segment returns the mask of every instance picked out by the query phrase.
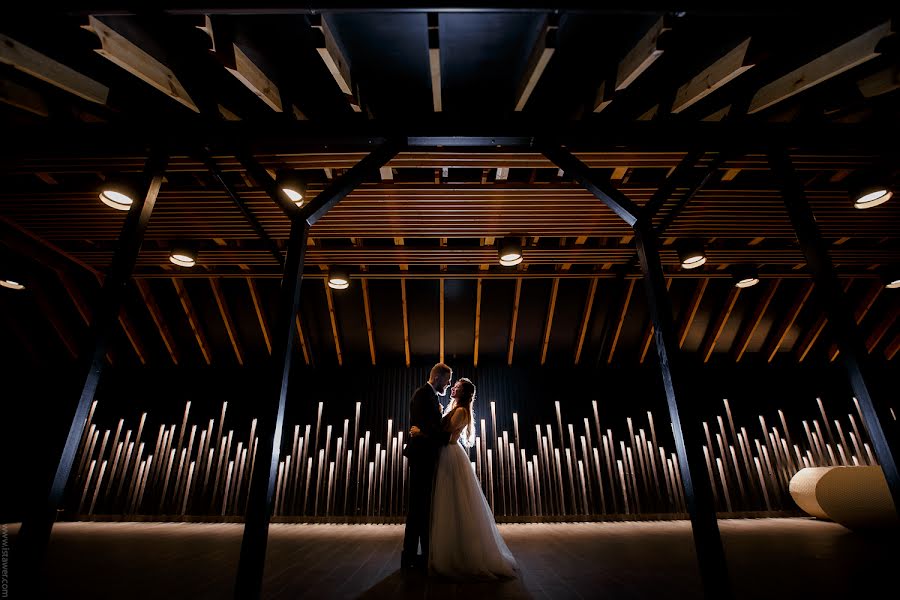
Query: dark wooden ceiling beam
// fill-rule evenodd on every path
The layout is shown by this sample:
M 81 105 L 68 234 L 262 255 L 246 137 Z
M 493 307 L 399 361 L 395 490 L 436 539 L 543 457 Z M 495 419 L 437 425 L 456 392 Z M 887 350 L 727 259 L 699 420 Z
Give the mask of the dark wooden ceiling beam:
M 657 20 L 637 43 L 626 55 L 618 65 L 615 84 L 615 90 L 620 91 L 628 87 L 656 61 L 663 53 L 665 49 L 665 37 L 672 28 L 674 19 L 667 14 Z
M 766 286 L 765 290 L 759 300 L 753 313 L 749 318 L 745 320 L 741 329 L 735 339 L 732 349 L 735 358 L 735 362 L 740 362 L 748 347 L 753 335 L 759 326 L 781 283 L 781 279 L 772 279 Z
M 540 364 L 544 365 L 546 361 L 547 352 L 551 333 L 557 297 L 559 285 L 559 278 L 555 278 L 552 285 L 549 305 L 545 323 L 543 340 L 542 344 Z
M 512 364 L 513 355 L 518 317 L 520 299 L 521 295 L 522 280 L 521 276 L 516 278 L 516 284 L 514 296 L 512 318 L 508 340 L 507 363 L 510 367 Z
M 319 14 L 314 14 L 309 17 L 310 25 L 316 33 L 315 47 L 332 76 L 354 112 L 362 112 L 363 108 L 360 100 L 358 87 L 354 83 L 351 78 L 352 69 L 349 61 L 335 38 L 334 31 L 325 15 Z
M 861 324 L 863 320 L 877 300 L 881 293 L 885 288 L 881 281 L 876 280 L 871 282 L 864 296 L 854 312 L 853 317 L 857 325 Z M 839 351 L 836 344 L 833 343 L 829 348 L 828 356 L 831 363 L 839 356 Z
M 237 333 L 234 323 L 218 278 L 213 277 L 209 279 L 210 284 L 222 319 L 233 350 L 237 361 L 240 366 L 244 366 L 244 359 Z
M 185 287 L 181 280 L 174 278 L 170 278 L 173 284 L 177 295 L 187 318 L 195 339 L 201 352 L 206 365 L 211 365 L 211 349 L 201 326 L 199 318 L 196 312 Z
M 741 289 L 735 286 L 731 286 L 723 306 L 711 327 L 708 331 L 701 347 L 701 353 L 704 364 L 708 362 L 725 327 L 732 312 L 740 293 Z
M 374 334 L 374 327 L 371 312 L 368 290 L 368 283 L 366 278 L 362 278 L 360 282 L 362 290 L 366 323 L 371 362 L 372 366 L 376 365 L 376 350 Z
M 473 366 L 477 367 L 478 363 L 481 315 L 482 293 L 482 278 L 477 279 L 476 292 L 475 326 L 474 336 L 473 357 Z
M 271 355 L 272 349 L 270 335 L 265 315 L 254 279 L 250 277 L 246 277 L 247 283 L 254 309 L 260 328 L 268 354 Z
M 769 340 L 764 349 L 764 354 L 768 363 L 773 361 L 800 313 L 811 295 L 813 288 L 813 282 L 807 281 L 802 286 L 791 305 L 784 314 L 781 320 L 772 330 L 769 336 Z
M 337 361 L 339 366 L 342 366 L 343 362 L 343 356 L 341 348 L 339 332 L 337 324 L 337 319 L 335 311 L 332 292 L 326 279 L 324 287 L 326 295 L 328 309 Z
M 135 279 L 135 284 L 154 323 L 162 339 L 173 364 L 177 366 L 179 363 L 179 357 L 176 343 L 165 318 L 156 301 L 149 286 L 149 281 L 142 279 Z
M 101 105 L 106 105 L 109 91 L 108 87 L 45 55 L 5 35 L 0 34 L 0 62 L 83 99 Z
M 557 43 L 558 15 L 551 14 L 546 17 L 527 61 L 515 95 L 514 111 L 518 112 L 523 110 L 555 51 Z
M 827 323 L 827 317 L 823 309 L 813 325 L 795 346 L 795 355 L 798 363 L 802 363 L 805 359 L 818 339 Z M 844 285 L 844 292 L 846 295 L 854 280 L 853 278 L 849 278 Z
M 870 335 L 866 339 L 866 351 L 871 354 L 896 321 L 900 315 L 900 305 L 895 304 L 885 317 L 875 327 Z
M 765 109 L 877 57 L 881 54 L 876 46 L 892 32 L 891 21 L 887 21 L 825 54 L 760 88 L 752 98 L 747 113 L 752 114 Z
M 402 312 L 403 334 L 404 341 L 405 363 L 408 368 L 411 363 L 409 339 L 408 314 L 407 303 L 406 282 L 405 278 L 400 278 L 401 292 L 401 304 Z
M 626 285 L 625 292 L 621 307 L 616 323 L 614 332 L 606 362 L 611 365 L 617 346 L 630 303 L 636 279 L 630 279 Z
M 698 281 L 696 288 L 686 310 L 685 316 L 679 329 L 678 336 L 678 342 L 679 348 L 683 347 L 685 341 L 689 333 L 695 317 L 698 311 L 709 282 L 709 278 L 704 277 Z
M 676 93 L 671 112 L 675 114 L 680 113 L 710 94 L 723 87 L 753 67 L 754 63 L 749 54 L 751 39 L 749 37 L 735 47 L 679 88 Z
M 885 349 L 884 354 L 886 359 L 889 361 L 893 360 L 894 358 L 900 350 L 900 333 L 898 333 L 888 345 Z
M 295 326 L 297 330 L 298 340 L 304 359 L 305 364 L 308 366 L 313 366 L 313 357 L 307 341 L 308 339 L 304 332 L 304 328 L 299 312 L 295 317 Z
M 56 333 L 69 355 L 71 359 L 76 360 L 80 353 L 79 343 L 69 325 L 59 312 L 58 308 L 53 300 L 48 299 L 49 292 L 44 285 L 34 280 L 31 287 L 35 288 L 33 296 L 36 301 L 41 313 L 45 316 Z
M 579 364 L 588 328 L 593 312 L 593 305 L 597 289 L 599 282 L 599 278 L 595 277 L 591 279 L 580 325 L 574 360 L 575 365 Z
M 429 66 L 433 105 L 433 109 L 436 114 L 442 112 L 442 84 L 440 63 L 441 59 L 439 28 L 439 14 L 435 12 L 427 14 L 428 41 L 429 49 Z

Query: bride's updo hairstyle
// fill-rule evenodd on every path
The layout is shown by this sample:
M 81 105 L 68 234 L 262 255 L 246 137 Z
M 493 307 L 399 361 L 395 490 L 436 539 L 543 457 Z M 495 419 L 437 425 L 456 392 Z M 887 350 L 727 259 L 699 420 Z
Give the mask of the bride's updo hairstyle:
M 474 412 L 472 408 L 476 394 L 476 389 L 474 384 L 467 378 L 461 378 L 457 381 L 461 384 L 455 399 L 454 407 L 462 407 L 467 411 L 469 418 L 469 422 L 467 426 L 463 431 L 460 438 L 465 446 L 470 448 L 475 445 L 475 421 Z

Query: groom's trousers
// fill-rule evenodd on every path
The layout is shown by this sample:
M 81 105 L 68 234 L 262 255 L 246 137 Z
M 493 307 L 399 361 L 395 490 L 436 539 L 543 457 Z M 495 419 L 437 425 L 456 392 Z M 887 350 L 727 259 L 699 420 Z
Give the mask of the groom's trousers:
M 415 560 L 419 543 L 421 542 L 423 559 L 427 562 L 429 549 L 429 536 L 432 498 L 436 460 L 429 457 L 410 462 L 409 470 L 409 498 L 403 548 L 402 563 L 408 564 Z

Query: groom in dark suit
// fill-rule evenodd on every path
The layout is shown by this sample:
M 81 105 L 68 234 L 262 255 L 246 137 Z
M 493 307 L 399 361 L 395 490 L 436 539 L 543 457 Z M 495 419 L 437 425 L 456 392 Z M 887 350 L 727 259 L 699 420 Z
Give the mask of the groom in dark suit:
M 428 382 L 415 391 L 410 402 L 410 413 L 411 435 L 403 453 L 408 459 L 409 473 L 409 500 L 403 548 L 401 556 L 401 568 L 423 568 L 427 566 L 429 547 L 430 514 L 436 464 L 440 448 L 449 442 L 450 432 L 444 432 L 441 427 L 442 407 L 437 395 L 444 395 L 452 378 L 452 370 L 446 364 L 438 363 L 432 368 Z M 421 540 L 422 556 L 416 553 Z

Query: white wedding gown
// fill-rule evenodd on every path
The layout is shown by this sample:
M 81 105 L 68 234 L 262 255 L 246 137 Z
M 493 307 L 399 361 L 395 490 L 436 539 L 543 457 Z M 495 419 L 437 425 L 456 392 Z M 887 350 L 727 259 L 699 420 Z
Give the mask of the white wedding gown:
M 517 562 L 499 533 L 491 510 L 473 471 L 466 452 L 461 445 L 455 442 L 441 448 L 436 469 L 429 549 L 429 573 L 460 579 L 493 579 L 516 576 L 518 569 Z

